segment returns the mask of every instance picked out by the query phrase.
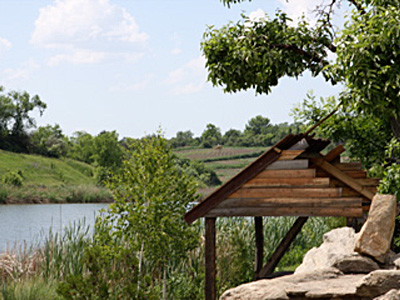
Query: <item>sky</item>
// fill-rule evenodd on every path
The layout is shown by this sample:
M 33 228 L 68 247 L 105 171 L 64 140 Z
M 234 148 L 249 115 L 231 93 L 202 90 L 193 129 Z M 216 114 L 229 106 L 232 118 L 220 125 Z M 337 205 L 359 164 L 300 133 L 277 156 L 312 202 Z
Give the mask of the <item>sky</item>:
M 200 46 L 203 34 L 209 25 L 220 27 L 231 21 L 238 21 L 242 12 L 255 18 L 264 12 L 272 16 L 278 7 L 296 19 L 303 11 L 311 17 L 310 10 L 319 0 L 256 0 L 226 7 L 218 0 L 10 0 L 0 0 L 0 84 L 8 90 L 26 91 L 33 95 L 38 95 L 48 106 L 42 117 L 37 116 L 38 126 L 59 124 L 66 135 L 70 136 L 77 131 L 85 131 L 94 135 L 104 130 L 116 130 L 121 137 L 138 137 L 153 133 L 161 128 L 167 137 L 175 136 L 176 132 L 190 130 L 198 137 L 209 123 L 215 124 L 224 132 L 232 128 L 242 130 L 249 119 L 258 115 L 268 117 L 272 123 L 292 122 L 291 109 L 305 98 L 307 92 L 313 90 L 316 96 L 328 96 L 338 94 L 340 86 L 333 87 L 321 78 L 312 78 L 307 73 L 300 79 L 283 78 L 269 95 L 256 95 L 253 90 L 232 94 L 225 94 L 220 87 L 213 87 L 208 81 Z

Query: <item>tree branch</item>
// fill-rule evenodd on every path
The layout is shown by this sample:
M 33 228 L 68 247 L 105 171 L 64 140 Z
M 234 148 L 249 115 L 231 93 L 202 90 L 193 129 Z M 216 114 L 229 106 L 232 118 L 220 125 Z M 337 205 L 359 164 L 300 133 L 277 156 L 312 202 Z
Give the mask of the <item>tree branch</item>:
M 361 4 L 360 6 L 360 4 L 355 1 L 357 0 L 348 0 L 348 2 L 354 5 L 357 9 L 357 10 L 361 12 L 361 14 L 365 14 L 366 13 L 362 6 Z

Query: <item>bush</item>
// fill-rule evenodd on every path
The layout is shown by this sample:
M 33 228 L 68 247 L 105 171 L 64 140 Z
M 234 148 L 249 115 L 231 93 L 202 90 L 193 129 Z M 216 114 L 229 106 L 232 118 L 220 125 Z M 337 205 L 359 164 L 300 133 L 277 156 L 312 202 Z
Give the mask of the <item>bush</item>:
M 4 184 L 11 185 L 18 187 L 21 187 L 23 184 L 23 176 L 22 171 L 18 170 L 19 171 L 14 171 L 8 170 L 2 177 L 2 181 Z

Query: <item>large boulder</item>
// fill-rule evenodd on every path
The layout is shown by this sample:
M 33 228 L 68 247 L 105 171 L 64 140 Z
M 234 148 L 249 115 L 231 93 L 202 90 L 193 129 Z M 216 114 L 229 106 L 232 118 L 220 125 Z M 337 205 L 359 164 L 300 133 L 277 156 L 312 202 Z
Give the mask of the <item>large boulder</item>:
M 400 300 L 400 291 L 398 290 L 393 289 L 391 290 L 385 294 L 381 296 L 375 298 L 372 300 Z
M 368 257 L 364 257 L 355 252 L 354 251 L 354 246 L 357 235 L 355 233 L 354 229 L 347 227 L 335 229 L 325 234 L 323 238 L 323 243 L 320 247 L 311 249 L 305 256 L 301 265 L 296 269 L 295 274 L 308 273 L 318 270 L 322 270 L 326 269 L 335 268 L 346 274 L 363 273 L 368 273 L 379 268 L 378 264 Z
M 372 257 L 381 263 L 384 263 L 387 255 L 389 251 L 394 230 L 396 213 L 396 197 L 393 195 L 383 195 L 377 194 L 373 198 L 367 221 L 363 226 L 354 247 L 355 251 L 363 255 L 367 255 Z

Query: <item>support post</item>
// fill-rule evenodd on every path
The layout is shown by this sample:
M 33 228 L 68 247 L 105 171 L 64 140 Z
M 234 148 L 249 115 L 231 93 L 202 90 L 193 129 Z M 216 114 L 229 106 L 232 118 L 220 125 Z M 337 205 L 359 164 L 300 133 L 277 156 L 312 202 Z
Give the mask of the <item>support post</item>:
M 257 278 L 259 273 L 262 268 L 263 264 L 264 252 L 264 240 L 263 225 L 263 221 L 262 217 L 256 217 L 254 218 L 255 226 L 255 241 L 256 245 L 255 252 L 255 278 Z
M 206 271 L 205 278 L 205 300 L 216 300 L 216 228 L 215 224 L 216 222 L 216 218 L 205 218 L 205 267 Z
M 307 221 L 308 217 L 299 217 L 295 222 L 289 231 L 283 239 L 271 257 L 268 261 L 260 271 L 258 277 L 258 278 L 262 278 L 273 273 L 273 271 L 281 259 L 288 249 L 290 245 L 301 230 L 303 226 Z

